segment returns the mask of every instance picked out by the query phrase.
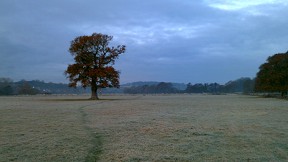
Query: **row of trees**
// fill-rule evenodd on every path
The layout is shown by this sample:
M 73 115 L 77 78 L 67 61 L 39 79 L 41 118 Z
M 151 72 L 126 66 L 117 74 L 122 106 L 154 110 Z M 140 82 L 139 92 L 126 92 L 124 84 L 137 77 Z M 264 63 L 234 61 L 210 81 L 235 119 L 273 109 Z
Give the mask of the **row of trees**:
M 9 78 L 0 78 L 0 95 L 16 95 L 20 94 L 21 95 L 25 94 L 30 95 L 34 95 L 40 93 L 38 89 L 36 89 L 31 86 L 26 82 L 24 81 L 16 83 L 15 83 Z
M 185 84 L 178 84 L 174 83 L 156 82 L 145 82 L 141 83 L 137 82 L 129 84 L 124 85 L 119 89 L 112 88 L 106 89 L 101 89 L 101 93 L 117 93 L 140 94 L 145 94 L 168 93 L 215 93 L 213 94 L 222 93 L 227 93 L 240 92 L 249 93 L 253 91 L 253 87 L 254 81 L 249 78 L 241 78 L 234 81 L 230 81 L 224 85 L 221 85 L 217 83 L 209 83 L 201 84 L 203 83 L 192 84 L 190 83 L 185 86 Z M 26 94 L 30 95 L 39 94 L 77 94 L 88 93 L 92 92 L 88 89 L 78 88 L 77 89 L 68 87 L 67 84 L 57 83 L 46 83 L 42 81 L 37 80 L 29 81 L 22 80 L 18 82 L 14 82 L 8 78 L 0 78 L 0 95 L 11 95 Z
M 13 80 L 9 78 L 0 78 L 0 95 L 26 95 L 45 94 L 75 94 L 90 93 L 89 89 L 77 88 L 78 89 L 68 87 L 68 84 L 58 83 L 54 83 L 48 82 L 50 83 L 45 83 L 44 81 L 36 80 L 29 81 L 23 80 L 15 82 L 13 82 Z
M 168 83 L 162 82 L 158 84 L 154 85 L 150 85 L 136 86 L 128 87 L 124 89 L 124 93 L 133 94 L 145 94 L 166 93 L 210 93 L 214 94 L 229 93 L 236 93 L 234 92 L 243 93 L 252 93 L 254 90 L 254 85 L 255 81 L 253 78 L 253 80 L 249 78 L 241 78 L 234 81 L 230 81 L 225 84 L 226 85 L 221 85 L 217 83 L 200 83 L 194 84 L 188 83 L 186 89 L 184 90 L 180 90 L 174 87 L 172 83 Z
M 254 79 L 246 78 L 242 78 L 232 81 L 230 81 L 223 85 L 216 83 L 209 83 L 211 84 L 205 83 L 206 84 L 199 83 L 192 85 L 194 84 L 189 83 L 185 91 L 187 93 L 210 93 L 214 94 L 223 93 L 238 93 L 236 92 L 242 93 L 246 93 L 246 94 L 254 92 L 254 85 L 255 81 Z
M 172 83 L 168 83 L 162 82 L 160 83 L 155 85 L 151 85 L 135 86 L 124 88 L 124 93 L 133 94 L 148 94 L 165 93 L 179 93 L 180 91 L 174 87 L 173 87 Z

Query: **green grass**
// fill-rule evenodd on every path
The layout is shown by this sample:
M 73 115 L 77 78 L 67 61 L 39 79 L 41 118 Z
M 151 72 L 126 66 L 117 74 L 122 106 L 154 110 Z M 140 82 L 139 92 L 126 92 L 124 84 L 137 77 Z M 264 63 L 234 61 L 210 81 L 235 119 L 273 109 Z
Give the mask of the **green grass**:
M 86 100 L 87 96 L 59 96 L 9 97 L 0 97 L 0 161 L 131 161 L 254 161 L 288 161 L 288 155 L 288 114 L 287 101 L 277 99 L 235 95 L 169 95 L 151 96 L 102 96 L 102 100 L 96 101 Z

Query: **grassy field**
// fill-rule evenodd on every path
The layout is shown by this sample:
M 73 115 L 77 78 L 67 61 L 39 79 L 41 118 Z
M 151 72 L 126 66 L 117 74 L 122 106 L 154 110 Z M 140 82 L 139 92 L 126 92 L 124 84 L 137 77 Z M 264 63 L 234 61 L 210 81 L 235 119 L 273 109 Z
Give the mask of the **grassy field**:
M 0 97 L 0 161 L 28 161 L 105 161 L 239 161 L 288 161 L 288 104 L 287 100 L 236 95 L 192 95 L 126 96 L 101 96 L 102 100 L 97 101 L 85 100 L 90 96 L 36 96 Z

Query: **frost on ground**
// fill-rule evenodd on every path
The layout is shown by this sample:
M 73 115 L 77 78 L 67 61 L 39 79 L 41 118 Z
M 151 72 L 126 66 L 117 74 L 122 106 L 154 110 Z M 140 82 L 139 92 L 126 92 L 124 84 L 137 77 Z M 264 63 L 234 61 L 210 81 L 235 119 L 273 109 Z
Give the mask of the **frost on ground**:
M 276 99 L 267 99 L 249 96 L 233 95 L 165 95 L 127 96 L 102 96 L 102 100 L 98 101 L 85 100 L 85 96 L 18 97 L 0 97 L 0 145 L 0 161 L 14 160 L 19 161 L 23 160 L 30 161 L 48 160 L 57 161 L 83 161 L 95 146 L 93 133 L 97 134 L 98 141 L 101 140 L 101 152 L 96 152 L 99 161 L 229 161 L 283 161 L 288 160 L 288 126 L 288 116 L 287 101 Z

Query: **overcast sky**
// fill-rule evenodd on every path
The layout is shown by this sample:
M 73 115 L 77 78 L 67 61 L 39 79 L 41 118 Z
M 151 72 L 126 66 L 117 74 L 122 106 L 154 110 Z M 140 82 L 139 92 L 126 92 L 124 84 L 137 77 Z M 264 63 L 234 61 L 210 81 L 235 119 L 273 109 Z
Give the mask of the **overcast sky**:
M 94 32 L 115 36 L 111 45 L 123 44 L 127 46 L 127 52 L 116 61 L 115 68 L 121 71 L 121 84 L 136 81 L 160 81 L 188 83 L 209 82 L 217 82 L 222 83 L 242 77 L 255 77 L 259 66 L 264 63 L 268 56 L 288 51 L 288 0 L 147 0 L 143 1 L 135 0 L 0 0 L 0 77 L 9 77 L 16 81 L 21 79 L 30 80 L 38 79 L 50 82 L 68 82 L 64 74 L 67 65 L 73 63 L 73 59 L 68 50 L 71 40 L 78 36 L 85 35 L 90 35 Z

